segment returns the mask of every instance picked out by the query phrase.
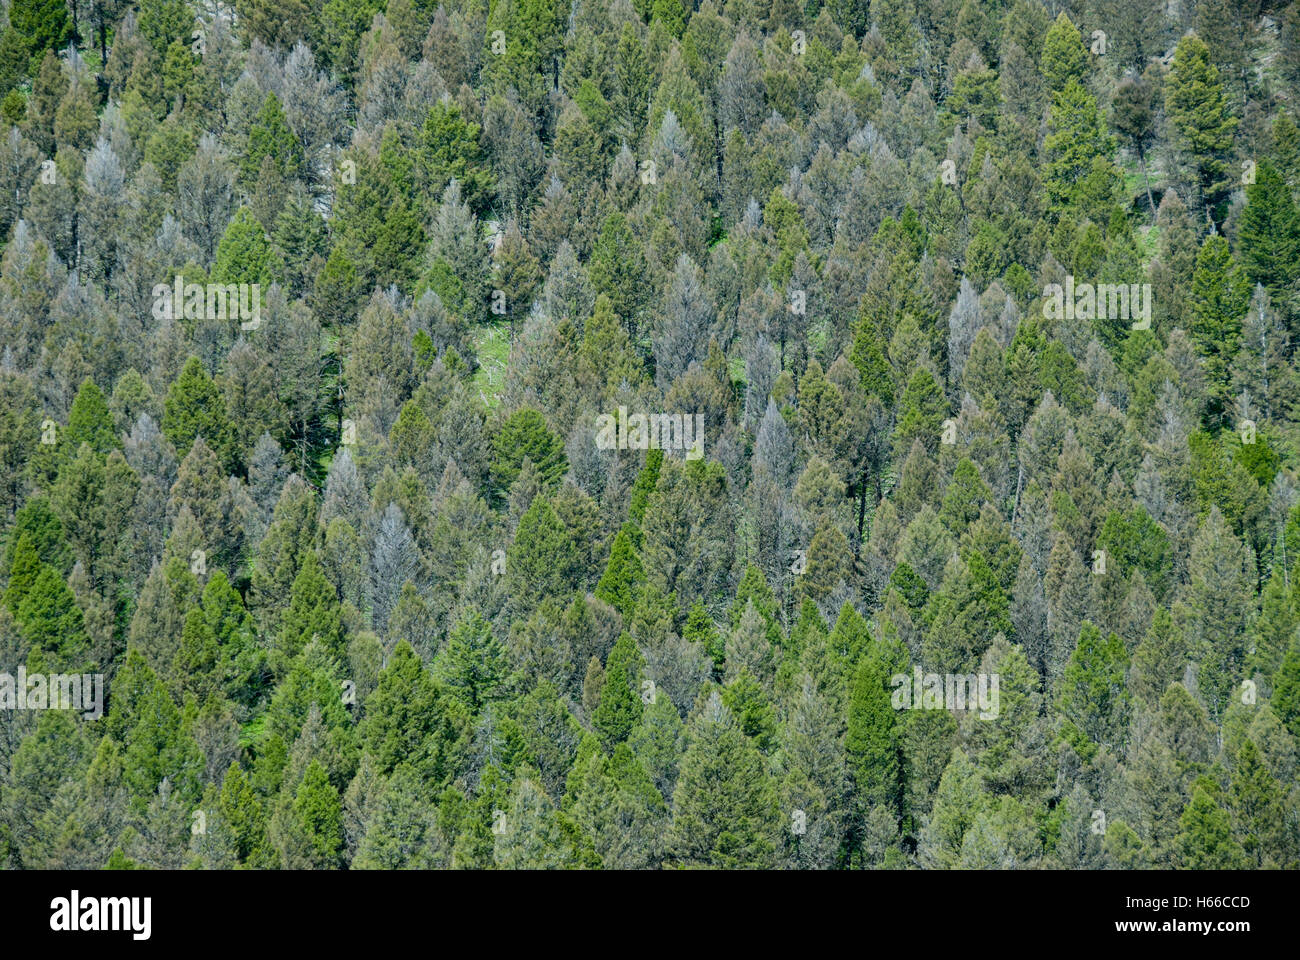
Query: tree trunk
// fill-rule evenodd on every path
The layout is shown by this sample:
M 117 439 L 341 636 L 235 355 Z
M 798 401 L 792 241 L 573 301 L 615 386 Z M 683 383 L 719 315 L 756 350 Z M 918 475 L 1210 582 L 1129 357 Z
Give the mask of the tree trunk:
M 1147 166 L 1145 159 L 1145 151 L 1139 148 L 1138 152 L 1140 164 L 1142 169 L 1148 203 L 1154 220 L 1156 210 L 1151 191 Z
M 1011 521 L 1013 525 L 1017 520 L 1021 494 L 1021 490 L 1023 478 L 1023 465 L 1018 462 L 1018 469 L 1017 484 Z
M 865 519 L 865 506 L 868 493 L 868 472 L 864 469 L 861 477 L 859 495 L 857 528 L 859 541 L 862 539 Z

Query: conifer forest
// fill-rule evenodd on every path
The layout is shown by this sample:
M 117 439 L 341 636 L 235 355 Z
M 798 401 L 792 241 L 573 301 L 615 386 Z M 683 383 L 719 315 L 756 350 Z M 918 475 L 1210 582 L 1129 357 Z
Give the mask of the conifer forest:
M 15 870 L 736 869 L 1295 869 L 1300 867 L 1300 0 L 0 0 L 0 867 Z

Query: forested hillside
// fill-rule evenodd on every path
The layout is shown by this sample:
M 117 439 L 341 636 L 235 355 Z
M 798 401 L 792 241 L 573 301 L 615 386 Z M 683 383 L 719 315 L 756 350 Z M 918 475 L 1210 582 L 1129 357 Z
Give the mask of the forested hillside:
M 0 865 L 12 868 L 1295 868 L 1300 862 L 1300 4 L 1265 0 L 609 0 L 0 0 Z M 55 704 L 58 676 L 100 677 L 103 703 Z

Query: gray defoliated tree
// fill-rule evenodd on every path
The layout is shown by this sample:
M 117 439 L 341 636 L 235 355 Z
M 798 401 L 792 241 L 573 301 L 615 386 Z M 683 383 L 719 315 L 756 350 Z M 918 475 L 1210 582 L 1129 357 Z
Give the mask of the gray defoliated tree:
M 699 269 L 689 256 L 684 253 L 679 256 L 665 291 L 660 322 L 653 338 L 653 351 L 656 367 L 656 382 L 666 388 L 680 377 L 692 363 L 704 359 L 707 346 L 707 331 L 713 320 L 713 308 Z

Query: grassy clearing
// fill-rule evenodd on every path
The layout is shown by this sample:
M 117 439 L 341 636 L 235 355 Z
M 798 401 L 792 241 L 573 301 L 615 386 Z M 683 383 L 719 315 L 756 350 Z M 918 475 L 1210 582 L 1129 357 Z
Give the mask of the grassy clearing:
M 480 365 L 473 379 L 473 384 L 488 410 L 494 410 L 500 401 L 500 393 L 503 388 L 510 347 L 508 327 L 491 323 L 479 325 L 475 333 L 474 344 Z

